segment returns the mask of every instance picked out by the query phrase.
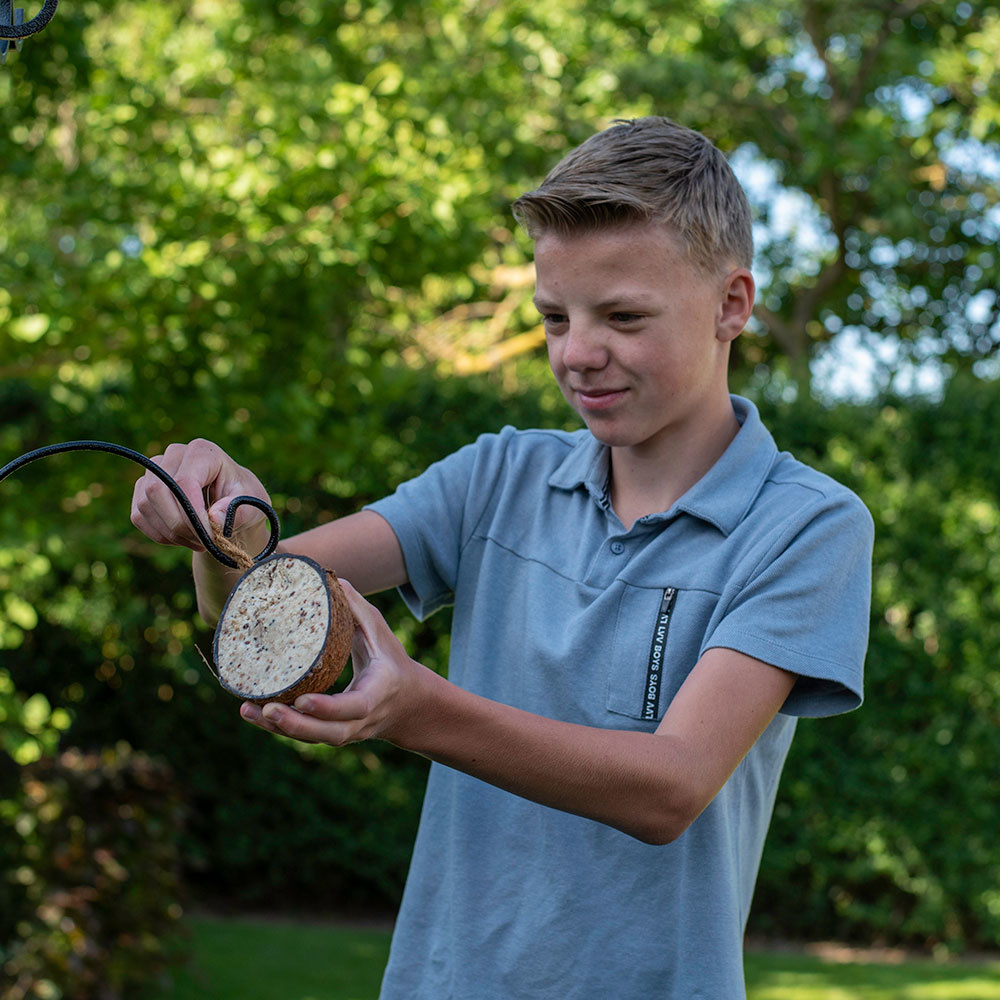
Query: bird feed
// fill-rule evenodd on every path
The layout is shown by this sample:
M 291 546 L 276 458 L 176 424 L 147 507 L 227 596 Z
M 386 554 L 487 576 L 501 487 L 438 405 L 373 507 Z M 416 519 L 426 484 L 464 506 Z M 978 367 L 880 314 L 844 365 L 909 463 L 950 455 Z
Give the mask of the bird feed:
M 301 694 L 328 690 L 343 670 L 350 654 L 354 630 L 354 619 L 336 575 L 305 556 L 280 553 L 261 560 L 245 572 L 230 595 L 217 625 L 213 654 L 220 683 L 235 696 L 260 704 L 270 701 L 292 702 Z

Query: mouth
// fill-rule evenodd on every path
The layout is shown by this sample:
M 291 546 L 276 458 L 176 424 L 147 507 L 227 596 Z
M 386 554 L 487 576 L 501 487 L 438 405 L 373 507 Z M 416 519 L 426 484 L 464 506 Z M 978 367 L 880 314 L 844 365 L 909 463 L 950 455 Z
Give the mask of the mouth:
M 580 387 L 573 390 L 582 407 L 589 411 L 600 411 L 609 409 L 617 404 L 625 395 L 628 390 L 614 388 L 604 389 Z

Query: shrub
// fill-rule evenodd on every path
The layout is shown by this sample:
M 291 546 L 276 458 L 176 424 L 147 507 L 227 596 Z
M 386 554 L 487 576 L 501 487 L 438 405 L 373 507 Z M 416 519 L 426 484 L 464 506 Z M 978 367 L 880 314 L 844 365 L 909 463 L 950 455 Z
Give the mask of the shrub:
M 754 932 L 951 948 L 991 948 L 1000 940 L 1000 850 L 995 833 L 996 732 L 1000 722 L 1000 517 L 996 430 L 1000 423 L 1000 382 L 956 377 L 940 401 L 886 400 L 863 406 L 758 400 L 779 445 L 852 487 L 870 507 L 877 525 L 866 705 L 845 717 L 802 722 L 786 767 L 750 920 Z M 424 762 L 380 743 L 330 752 L 274 739 L 239 722 L 235 702 L 206 673 L 192 646 L 211 644 L 194 614 L 188 554 L 145 543 L 122 526 L 132 475 L 102 474 L 98 458 L 52 464 L 5 484 L 0 531 L 17 542 L 0 563 L 21 603 L 0 606 L 11 642 L 4 661 L 17 688 L 38 692 L 73 718 L 65 740 L 89 749 L 117 739 L 171 763 L 191 815 L 183 839 L 186 869 L 217 897 L 257 905 L 385 906 L 398 900 L 417 821 L 426 770 Z M 490 386 L 385 367 L 377 405 L 353 415 L 336 396 L 318 407 L 315 426 L 280 420 L 261 423 L 260 442 L 222 440 L 268 480 L 287 534 L 346 512 L 485 430 L 502 425 L 557 424 L 566 414 L 535 391 L 490 391 Z M 378 600 L 414 657 L 442 670 L 447 657 L 449 618 L 444 613 L 417 624 L 388 595 Z M 57 499 L 85 494 L 99 478 L 104 493 L 67 517 Z M 63 437 L 55 427 L 32 434 L 32 444 Z M 131 440 L 98 424 L 88 435 Z M 193 425 L 170 435 L 183 440 L 197 429 Z M 330 429 L 330 440 L 316 438 L 316 428 Z
M 833 719 L 803 720 L 790 752 L 764 857 L 750 926 L 758 932 L 901 944 L 938 949 L 994 948 L 1000 937 L 1000 844 L 996 837 L 996 735 L 1000 720 L 1000 673 L 995 659 L 1000 637 L 1000 467 L 994 459 L 1000 415 L 1000 383 L 956 376 L 941 400 L 890 400 L 868 407 L 840 406 L 827 411 L 808 401 L 764 413 L 779 444 L 853 488 L 869 506 L 876 523 L 870 644 L 866 664 L 866 701 L 859 711 Z
M 179 797 L 169 768 L 121 743 L 96 754 L 69 749 L 56 756 L 47 755 L 21 769 L 19 795 L 4 801 L 7 839 L 14 843 L 15 862 L 8 875 L 17 912 L 14 934 L 0 954 L 7 986 L 6 1000 L 41 998 L 53 1000 L 127 1000 L 169 964 L 172 935 L 180 917 L 177 841 L 181 826 Z

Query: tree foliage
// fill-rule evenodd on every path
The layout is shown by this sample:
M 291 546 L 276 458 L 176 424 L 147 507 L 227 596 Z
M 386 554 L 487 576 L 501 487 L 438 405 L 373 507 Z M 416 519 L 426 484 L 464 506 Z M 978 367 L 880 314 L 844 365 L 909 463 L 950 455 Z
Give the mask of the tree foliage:
M 1000 302 L 995 291 L 1000 275 L 1000 192 L 1000 11 L 995 6 L 961 2 L 784 0 L 778 3 L 675 4 L 665 19 L 644 4 L 632 4 L 630 61 L 619 70 L 621 91 L 628 99 L 659 97 L 680 120 L 709 134 L 725 148 L 751 151 L 768 165 L 790 200 L 761 203 L 759 272 L 763 286 L 756 313 L 758 338 L 746 341 L 745 360 L 781 364 L 803 384 L 809 384 L 809 360 L 844 332 L 876 345 L 891 358 L 937 359 L 962 368 L 995 355 L 1000 345 Z
M 155 357 L 180 337 L 193 355 L 214 354 L 213 382 L 279 354 L 322 366 L 349 330 L 389 332 L 396 341 L 457 306 L 495 315 L 497 281 L 527 258 L 506 211 L 512 197 L 537 181 L 560 153 L 615 115 L 663 112 L 705 132 L 736 156 L 750 179 L 771 174 L 787 196 L 779 202 L 760 191 L 757 336 L 747 339 L 742 363 L 778 365 L 807 383 L 810 358 L 844 333 L 914 354 L 967 365 L 993 356 L 998 342 L 998 233 L 1000 13 L 991 5 L 872 0 L 680 3 L 664 10 L 645 1 L 530 3 L 248 3 L 85 4 L 61 16 L 16 55 L 0 81 L 0 144 L 11 201 L 0 212 L 5 268 L 0 314 L 19 341 L 46 345 L 49 371 L 75 355 L 57 347 L 71 339 L 93 365 L 108 347 Z M 257 343 L 277 315 L 305 308 L 323 317 L 327 347 L 283 351 Z M 480 350 L 533 325 L 522 294 L 498 322 L 467 342 Z M 30 364 L 23 353 L 6 372 Z M 131 361 L 130 382 L 145 382 Z
M 830 409 L 802 402 L 765 413 L 781 444 L 857 490 L 876 520 L 871 637 L 866 667 L 866 703 L 856 714 L 801 724 L 792 748 L 768 845 L 753 919 L 759 929 L 871 941 L 895 941 L 921 946 L 995 948 L 1000 939 L 1000 850 L 996 847 L 995 745 L 1000 716 L 1000 675 L 994 655 L 1000 641 L 1000 470 L 983 456 L 997 453 L 1000 383 L 957 376 L 940 402 L 888 399 L 879 405 Z

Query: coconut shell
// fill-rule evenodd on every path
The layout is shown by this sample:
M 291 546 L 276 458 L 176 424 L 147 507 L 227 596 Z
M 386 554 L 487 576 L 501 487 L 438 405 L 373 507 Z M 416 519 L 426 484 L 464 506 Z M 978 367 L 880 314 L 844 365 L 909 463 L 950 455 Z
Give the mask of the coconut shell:
M 229 596 L 217 626 L 213 646 L 218 678 L 223 687 L 239 698 L 260 704 L 272 701 L 291 703 L 301 694 L 326 691 L 342 673 L 351 652 L 355 621 L 337 576 L 304 555 L 277 554 L 260 561 L 244 573 Z

